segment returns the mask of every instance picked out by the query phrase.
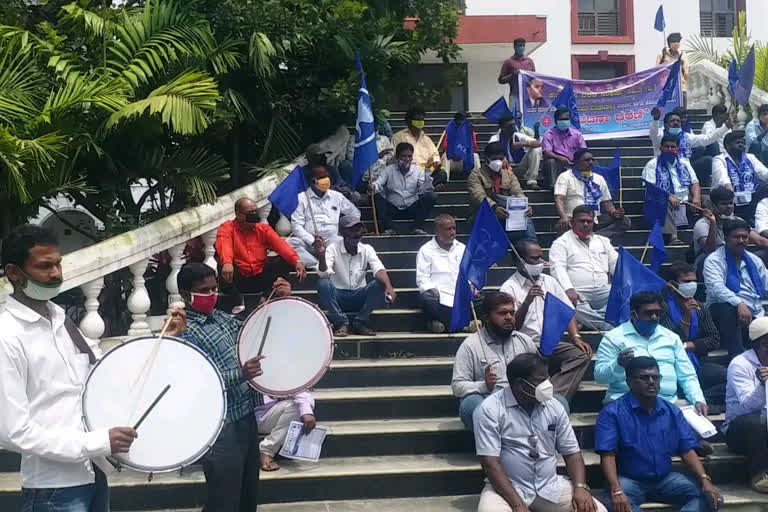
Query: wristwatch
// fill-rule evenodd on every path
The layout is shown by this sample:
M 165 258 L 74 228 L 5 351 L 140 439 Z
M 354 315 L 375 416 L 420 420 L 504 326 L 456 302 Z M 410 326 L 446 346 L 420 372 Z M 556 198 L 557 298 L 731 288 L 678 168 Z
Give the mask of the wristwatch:
M 591 489 L 590 486 L 585 483 L 575 483 L 574 486 L 576 488 L 582 488 L 586 490 L 591 493 Z
M 700 475 L 699 474 L 699 479 L 701 480 L 705 480 L 704 479 L 711 481 L 709 482 L 712 482 L 712 479 L 708 474 L 704 473 Z

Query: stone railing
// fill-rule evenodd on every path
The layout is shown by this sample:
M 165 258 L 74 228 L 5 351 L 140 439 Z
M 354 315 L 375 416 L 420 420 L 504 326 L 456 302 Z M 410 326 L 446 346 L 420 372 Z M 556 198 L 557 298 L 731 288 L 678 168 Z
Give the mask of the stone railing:
M 709 61 L 701 61 L 690 67 L 688 85 L 688 107 L 709 110 L 715 105 L 724 103 L 730 111 L 734 109 L 728 89 L 728 72 L 723 68 Z M 753 114 L 757 112 L 757 107 L 763 104 L 768 104 L 768 92 L 754 87 L 749 102 Z M 742 125 L 749 120 L 749 115 L 742 106 L 738 105 L 738 120 Z
M 93 339 L 101 339 L 105 331 L 105 323 L 99 312 L 99 296 L 104 286 L 104 277 L 126 267 L 131 271 L 133 288 L 126 305 L 132 319 L 128 332 L 129 337 L 151 333 L 148 315 L 151 307 L 150 297 L 145 286 L 144 276 L 152 256 L 165 250 L 169 251 L 171 272 L 166 281 L 169 308 L 185 307 L 177 289 L 176 280 L 179 270 L 185 261 L 184 250 L 188 241 L 200 236 L 204 244 L 205 263 L 216 269 L 214 244 L 219 226 L 234 217 L 234 204 L 240 197 L 247 197 L 255 201 L 260 208 L 268 210 L 270 206 L 267 198 L 279 183 L 275 176 L 268 176 L 219 198 L 216 203 L 188 209 L 139 228 L 63 256 L 64 291 L 80 287 L 85 297 L 85 315 L 80 324 L 83 333 Z M 349 135 L 347 128 L 342 126 L 331 136 L 322 142 L 330 153 L 329 162 L 337 163 L 345 157 Z M 3 277 L 0 281 L 0 311 L 4 306 L 6 298 L 11 291 L 10 283 Z M 286 166 L 286 171 L 307 163 L 303 155 Z

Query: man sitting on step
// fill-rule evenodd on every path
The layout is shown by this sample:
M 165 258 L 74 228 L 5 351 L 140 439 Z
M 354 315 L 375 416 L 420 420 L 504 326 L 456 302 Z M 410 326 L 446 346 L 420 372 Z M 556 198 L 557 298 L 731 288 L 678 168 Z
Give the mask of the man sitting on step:
M 543 171 L 545 184 L 548 188 L 553 189 L 559 175 L 573 166 L 573 156 L 577 150 L 588 148 L 583 136 L 580 131 L 572 127 L 570 116 L 570 110 L 565 108 L 558 108 L 554 115 L 555 125 L 546 131 L 541 141 L 544 160 Z
M 451 312 L 454 302 L 454 296 L 460 263 L 466 246 L 456 240 L 456 220 L 451 216 L 443 213 L 435 218 L 435 237 L 419 249 L 416 260 L 416 283 L 419 289 L 425 317 L 430 331 L 434 333 L 443 333 L 450 326 Z
M 401 143 L 410 143 L 413 147 L 413 163 L 432 176 L 434 186 L 439 187 L 447 181 L 447 172 L 441 168 L 441 159 L 437 148 L 431 138 L 424 132 L 426 112 L 421 106 L 412 106 L 405 114 L 406 128 L 395 133 L 392 139 L 392 144 L 396 147 Z
M 427 235 L 422 228 L 425 221 L 433 209 L 436 199 L 431 177 L 418 166 L 413 164 L 414 147 L 409 143 L 405 142 L 397 145 L 395 153 L 395 161 L 381 171 L 376 179 L 369 184 L 369 192 L 375 193 L 374 200 L 378 218 L 385 235 L 396 235 L 393 222 L 396 219 L 405 219 L 413 221 L 409 233 L 419 235 Z
M 640 512 L 642 504 L 648 501 L 667 503 L 678 507 L 683 512 L 698 512 L 717 509 L 723 503 L 719 491 L 713 484 L 696 452 L 699 447 L 694 433 L 677 407 L 658 396 L 664 382 L 657 362 L 653 357 L 639 356 L 625 363 L 628 392 L 605 407 L 598 416 L 595 432 L 595 451 L 601 455 L 601 466 L 609 488 L 606 502 L 612 512 Z M 688 470 L 698 482 L 689 476 L 672 471 L 672 456 L 680 456 Z
M 468 430 L 473 430 L 472 416 L 474 411 L 487 396 L 507 386 L 506 370 L 507 364 L 520 354 L 537 352 L 536 345 L 530 337 L 515 330 L 515 299 L 506 293 L 498 292 L 487 292 L 483 300 L 482 313 L 484 327 L 477 332 L 471 334 L 463 341 L 456 354 L 451 385 L 454 395 L 460 399 L 459 412 L 460 419 Z
M 538 243 L 530 241 L 521 241 L 516 244 L 516 250 L 523 260 L 517 262 L 517 271 L 501 286 L 500 291 L 508 294 L 515 299 L 516 314 L 515 323 L 519 331 L 529 336 L 536 344 L 540 343 L 544 320 L 544 300 L 548 292 L 570 306 L 570 300 L 560 284 L 551 276 L 543 273 L 544 266 L 543 251 Z M 551 379 L 556 393 L 563 396 L 570 401 L 578 390 L 580 383 L 590 364 L 592 353 L 591 347 L 581 337 L 574 317 L 567 327 L 570 342 L 560 342 L 549 358 L 552 370 L 560 369 L 558 373 L 554 373 Z
M 755 156 L 746 152 L 744 131 L 734 131 L 725 136 L 724 142 L 726 151 L 714 158 L 712 169 L 712 187 L 723 186 L 735 192 L 735 214 L 754 225 L 756 202 L 752 198 L 757 196 L 758 187 L 768 185 L 768 168 Z
M 576 309 L 576 320 L 591 330 L 608 330 L 613 327 L 604 322 L 606 308 L 611 286 L 611 280 L 618 258 L 618 254 L 611 244 L 609 239 L 593 232 L 595 214 L 591 208 L 585 205 L 574 207 L 571 221 L 573 229 L 565 233 L 553 242 L 549 253 L 551 274 L 564 289 L 569 299 Z
M 605 512 L 605 507 L 592 496 L 590 487 L 586 484 L 586 470 L 581 451 L 566 410 L 558 400 L 553 400 L 553 389 L 548 377 L 548 362 L 537 353 L 527 353 L 515 357 L 505 368 L 509 386 L 493 394 L 476 409 L 474 415 L 476 452 L 480 459 L 487 481 L 480 497 L 478 512 Z M 563 457 L 569 479 L 557 474 L 558 454 Z
M 574 208 L 581 205 L 585 205 L 591 208 L 597 214 L 595 218 L 595 232 L 610 239 L 614 245 L 618 245 L 619 240 L 631 225 L 630 219 L 626 217 L 623 208 L 616 208 L 613 203 L 611 193 L 603 176 L 593 172 L 594 162 L 593 154 L 587 149 L 579 149 L 574 155 L 574 168 L 569 172 L 563 172 L 557 179 L 554 190 L 555 204 L 559 218 L 557 229 L 560 234 L 572 228 L 572 217 Z M 598 214 L 602 207 L 603 215 Z
M 362 243 L 364 228 L 359 217 L 345 216 L 340 219 L 340 232 L 342 239 L 331 244 L 327 248 L 321 240 L 318 244 L 319 273 L 318 288 L 319 300 L 334 327 L 336 337 L 345 337 L 349 334 L 350 319 L 348 313 L 355 313 L 355 319 L 352 328 L 355 334 L 370 336 L 376 333 L 368 324 L 371 312 L 386 299 L 390 303 L 394 302 L 397 296 L 384 267 L 372 246 Z M 366 276 L 369 269 L 375 278 L 366 284 Z
M 538 179 L 542 157 L 541 143 L 533 133 L 529 134 L 525 133 L 522 126 L 519 130 L 514 114 L 506 114 L 500 118 L 499 123 L 500 130 L 490 138 L 489 142 L 499 142 L 504 146 L 507 162 L 512 166 L 519 181 L 527 188 L 533 190 L 539 190 Z

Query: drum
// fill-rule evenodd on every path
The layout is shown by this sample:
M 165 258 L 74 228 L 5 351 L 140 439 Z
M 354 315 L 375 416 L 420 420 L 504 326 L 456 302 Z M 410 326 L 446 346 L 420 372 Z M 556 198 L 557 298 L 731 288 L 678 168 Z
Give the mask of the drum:
M 265 394 L 276 397 L 287 397 L 311 388 L 321 379 L 330 365 L 333 356 L 334 342 L 332 327 L 321 310 L 316 305 L 297 297 L 282 297 L 264 304 L 250 314 L 238 335 L 238 356 L 241 366 L 247 361 L 260 353 L 266 357 L 261 362 L 263 374 L 249 381 L 253 388 Z
M 137 429 L 138 435 L 128 453 L 113 455 L 120 464 L 132 470 L 151 473 L 177 470 L 193 463 L 206 453 L 216 440 L 223 426 L 227 409 L 224 383 L 216 367 L 200 349 L 180 339 L 169 337 L 159 339 L 153 336 L 133 338 L 110 351 L 93 366 L 85 383 L 82 395 L 83 418 L 88 431 L 101 430 L 121 426 L 133 427 L 168 387 Z

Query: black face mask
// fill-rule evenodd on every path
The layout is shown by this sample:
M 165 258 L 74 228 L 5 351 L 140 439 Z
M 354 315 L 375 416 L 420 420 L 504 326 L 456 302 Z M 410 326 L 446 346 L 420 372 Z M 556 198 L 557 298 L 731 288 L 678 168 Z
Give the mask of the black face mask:
M 249 213 L 245 215 L 245 221 L 250 224 L 255 224 L 260 223 L 261 219 L 259 214 L 257 213 Z

